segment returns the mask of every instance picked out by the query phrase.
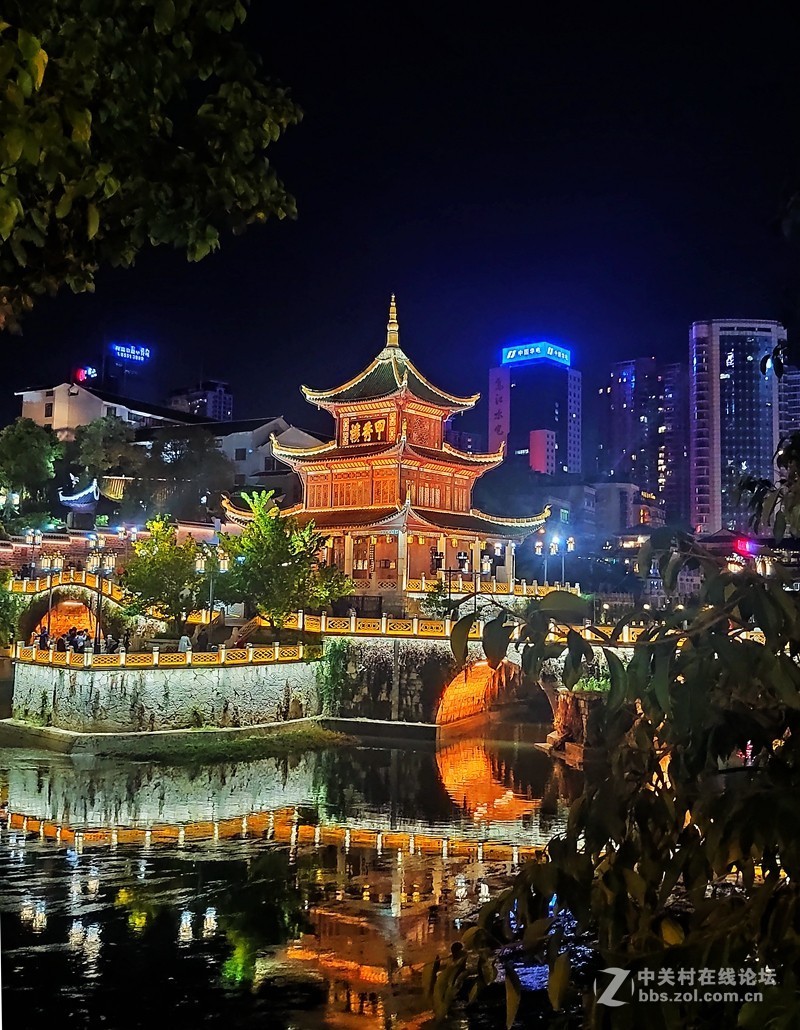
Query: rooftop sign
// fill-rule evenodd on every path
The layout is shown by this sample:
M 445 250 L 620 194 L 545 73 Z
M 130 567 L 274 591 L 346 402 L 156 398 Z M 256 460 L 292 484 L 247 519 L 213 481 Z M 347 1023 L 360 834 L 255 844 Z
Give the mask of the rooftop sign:
M 151 357 L 151 348 L 145 346 L 129 343 L 111 343 L 109 349 L 117 360 L 126 363 L 143 364 L 149 361 Z
M 503 348 L 501 360 L 502 364 L 520 363 L 538 360 L 548 360 L 566 366 L 571 366 L 571 355 L 569 349 L 543 341 L 536 342 L 530 341 L 523 341 L 517 344 Z

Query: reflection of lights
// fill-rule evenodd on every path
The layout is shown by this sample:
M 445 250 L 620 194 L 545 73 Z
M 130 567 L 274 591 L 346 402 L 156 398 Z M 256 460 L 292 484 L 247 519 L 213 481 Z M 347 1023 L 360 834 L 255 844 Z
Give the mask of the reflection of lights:
M 132 910 L 128 917 L 128 924 L 134 933 L 142 933 L 146 926 L 147 920 L 147 916 L 145 912 L 141 910 Z
M 468 891 L 466 877 L 462 874 L 457 874 L 455 882 L 456 884 L 454 892 L 454 896 L 457 901 L 464 901 L 467 897 Z
M 193 936 L 192 923 L 192 913 L 188 911 L 183 911 L 181 917 L 178 938 L 181 943 L 187 943 L 192 940 Z
M 99 956 L 101 945 L 101 932 L 99 924 L 92 924 L 87 928 L 84 943 L 84 949 L 87 959 L 92 960 L 96 960 Z
M 24 897 L 20 910 L 20 918 L 23 923 L 31 923 L 34 917 L 35 911 L 34 903 L 30 897 Z
M 378 856 L 382 855 L 383 843 L 383 834 L 379 831 L 377 835 L 376 846 Z
M 489 901 L 490 897 L 490 893 L 489 886 L 485 881 L 481 881 L 479 885 L 479 901 L 482 903 Z
M 321 838 L 321 827 L 318 823 L 315 828 L 314 835 L 314 845 L 319 846 Z
M 82 895 L 82 888 L 80 880 L 76 875 L 71 882 L 69 891 L 70 895 L 73 899 Z
M 185 843 L 185 827 L 181 826 L 178 833 L 178 846 L 183 847 Z
M 349 829 L 345 830 L 344 844 L 345 852 L 348 852 L 350 850 L 351 842 L 351 833 Z
M 421 894 L 418 888 L 418 884 L 413 884 L 414 889 L 412 893 L 412 901 L 416 903 L 421 900 Z
M 121 888 L 116 895 L 115 903 L 122 906 L 127 905 L 133 900 L 133 893 L 127 888 Z
M 369 884 L 365 884 L 362 891 L 362 901 L 370 901 L 370 888 Z
M 216 908 L 210 907 L 204 912 L 202 933 L 205 938 L 212 936 L 216 931 L 218 927 Z
M 137 879 L 141 880 L 145 879 L 146 866 L 146 862 L 141 859 L 138 865 Z
M 412 856 L 415 852 L 415 836 L 412 834 L 409 838 L 409 852 Z
M 515 866 L 519 864 L 519 847 L 515 845 L 512 850 L 512 862 Z
M 43 932 L 47 924 L 46 905 L 44 901 L 41 901 L 36 904 L 35 910 L 31 924 L 32 930 L 37 933 Z
M 477 862 L 482 863 L 484 859 L 484 852 L 483 843 L 479 841 L 477 851 Z
M 85 931 L 81 920 L 77 919 L 73 921 L 68 934 L 68 942 L 70 947 L 77 948 L 82 947 L 85 936 Z
M 448 859 L 448 840 L 444 839 L 442 842 L 442 855 L 443 859 Z
M 98 867 L 92 866 L 90 870 L 89 878 L 87 882 L 87 889 L 89 894 L 93 895 L 97 895 L 100 886 L 99 871 Z

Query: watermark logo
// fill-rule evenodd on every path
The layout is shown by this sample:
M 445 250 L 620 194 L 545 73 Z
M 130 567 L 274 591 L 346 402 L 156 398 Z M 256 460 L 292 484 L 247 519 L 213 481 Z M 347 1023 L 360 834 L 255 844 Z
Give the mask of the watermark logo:
M 617 1007 L 627 1004 L 633 996 L 633 983 L 631 971 L 615 967 L 609 967 L 599 971 L 611 979 L 602 991 L 599 979 L 595 979 L 594 988 L 598 1004 L 613 1007 Z
M 600 970 L 594 984 L 597 1004 L 615 1008 L 634 1001 L 658 1003 L 725 1002 L 742 1003 L 763 1001 L 763 991 L 751 989 L 777 985 L 775 971 L 767 967 L 723 968 L 645 968 L 634 971 L 613 966 Z

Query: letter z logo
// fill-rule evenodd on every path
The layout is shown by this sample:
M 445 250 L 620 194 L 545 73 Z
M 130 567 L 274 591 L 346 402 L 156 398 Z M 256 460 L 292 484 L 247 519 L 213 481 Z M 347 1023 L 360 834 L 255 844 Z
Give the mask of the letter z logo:
M 597 1004 L 612 1007 L 618 1007 L 627 1003 L 627 1000 L 622 1000 L 616 997 L 616 993 L 625 982 L 630 975 L 630 970 L 627 970 L 615 967 L 610 967 L 599 971 L 611 977 L 611 981 L 604 990 L 600 992 L 597 979 L 594 983 L 594 990 L 597 997 Z

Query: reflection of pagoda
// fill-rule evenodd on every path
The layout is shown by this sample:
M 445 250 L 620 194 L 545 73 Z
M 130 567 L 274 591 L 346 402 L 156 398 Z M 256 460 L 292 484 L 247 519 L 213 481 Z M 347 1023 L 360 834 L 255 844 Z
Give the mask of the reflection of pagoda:
M 400 347 L 395 300 L 392 296 L 385 346 L 365 370 L 339 387 L 328 390 L 302 389 L 308 401 L 331 412 L 337 425 L 335 439 L 323 445 L 301 448 L 282 447 L 273 440 L 274 455 L 299 472 L 304 488 L 304 502 L 288 512 L 304 521 L 311 520 L 327 535 L 327 559 L 353 578 L 358 594 L 403 594 L 424 576 L 436 575 L 438 569 L 463 571 L 469 590 L 477 574 L 507 585 L 514 581 L 514 545 L 544 524 L 545 514 L 519 519 L 502 519 L 472 508 L 472 489 L 479 476 L 501 463 L 504 453 L 476 454 L 459 451 L 444 440 L 444 423 L 451 415 L 473 408 L 480 395 L 463 398 L 443 392 L 425 379 Z

